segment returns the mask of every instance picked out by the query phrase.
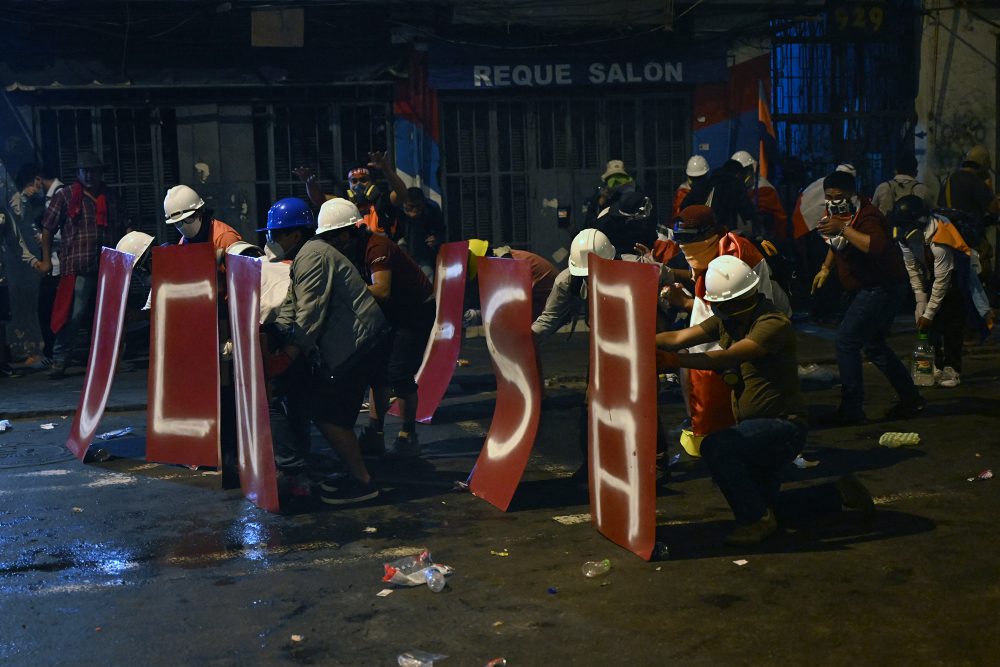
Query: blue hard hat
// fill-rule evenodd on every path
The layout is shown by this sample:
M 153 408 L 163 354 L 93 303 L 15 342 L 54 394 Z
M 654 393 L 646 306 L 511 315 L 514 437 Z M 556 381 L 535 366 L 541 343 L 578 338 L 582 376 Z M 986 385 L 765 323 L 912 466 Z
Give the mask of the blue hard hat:
M 299 198 L 285 198 L 278 201 L 269 209 L 267 217 L 267 226 L 256 231 L 264 231 L 302 227 L 314 227 L 316 223 L 311 209 L 305 201 Z

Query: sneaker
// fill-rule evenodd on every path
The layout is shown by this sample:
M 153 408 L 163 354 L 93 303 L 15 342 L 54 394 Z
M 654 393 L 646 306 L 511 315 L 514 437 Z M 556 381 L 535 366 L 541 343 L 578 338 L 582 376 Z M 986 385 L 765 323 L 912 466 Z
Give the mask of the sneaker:
M 386 450 L 384 432 L 375 430 L 375 428 L 370 425 L 364 427 L 357 436 L 362 455 L 372 457 L 380 457 L 384 455 Z
M 847 508 L 861 511 L 866 518 L 870 518 L 874 513 L 874 503 L 870 492 L 854 474 L 848 474 L 839 478 L 836 483 L 837 489 L 841 496 L 843 506 Z
M 337 489 L 333 491 L 321 491 L 321 502 L 332 505 L 344 505 L 364 502 L 378 497 L 379 490 L 373 479 L 366 484 L 351 476 Z
M 760 519 L 753 523 L 739 526 L 728 535 L 725 541 L 727 545 L 734 546 L 750 546 L 758 544 L 775 533 L 778 528 L 776 520 L 772 512 L 769 509 L 766 514 Z
M 919 396 L 915 399 L 910 401 L 901 401 L 891 408 L 885 414 L 885 419 L 890 420 L 896 420 L 914 417 L 924 410 L 926 406 L 926 400 Z
M 335 493 L 346 484 L 348 480 L 354 478 L 347 472 L 334 472 L 324 477 L 320 484 L 321 491 L 329 493 Z
M 391 457 L 400 458 L 414 458 L 420 455 L 421 449 L 418 438 L 416 433 L 411 433 L 404 435 L 401 433 L 387 450 L 386 455 Z
M 960 383 L 960 378 L 959 373 L 954 370 L 954 368 L 946 366 L 941 372 L 937 382 L 938 385 L 945 388 L 952 388 L 958 386 Z
M 48 371 L 48 378 L 53 380 L 57 379 L 61 379 L 65 377 L 65 372 L 66 368 L 65 363 L 61 361 L 53 360 Z
M 13 379 L 23 377 L 23 373 L 19 370 L 12 368 L 9 364 L 0 365 L 0 377 L 4 377 Z

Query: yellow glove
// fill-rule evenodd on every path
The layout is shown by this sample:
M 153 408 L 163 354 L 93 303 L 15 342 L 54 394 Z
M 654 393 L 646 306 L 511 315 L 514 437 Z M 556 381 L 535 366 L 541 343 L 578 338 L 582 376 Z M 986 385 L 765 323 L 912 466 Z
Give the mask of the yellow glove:
M 821 265 L 820 269 L 815 276 L 812 282 L 811 294 L 815 293 L 817 289 L 821 288 L 828 278 L 830 271 L 825 265 Z

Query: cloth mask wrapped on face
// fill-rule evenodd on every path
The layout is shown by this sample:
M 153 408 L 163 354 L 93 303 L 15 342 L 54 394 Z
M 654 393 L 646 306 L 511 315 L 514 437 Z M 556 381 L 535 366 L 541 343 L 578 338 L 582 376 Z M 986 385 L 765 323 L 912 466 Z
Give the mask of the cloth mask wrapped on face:
M 201 229 L 202 223 L 201 215 L 194 215 L 182 222 L 176 224 L 175 226 L 178 232 L 187 239 L 191 239 L 197 236 Z
M 681 244 L 680 247 L 690 267 L 695 270 L 705 270 L 710 262 L 718 255 L 718 251 L 717 246 L 719 238 L 719 234 L 714 234 L 703 241 Z

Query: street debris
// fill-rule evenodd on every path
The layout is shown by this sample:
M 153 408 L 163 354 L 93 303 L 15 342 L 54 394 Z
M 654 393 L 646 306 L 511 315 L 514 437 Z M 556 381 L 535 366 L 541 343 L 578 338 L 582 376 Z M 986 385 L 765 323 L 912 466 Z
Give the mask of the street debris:
M 429 551 L 426 550 L 418 554 L 402 557 L 384 565 L 384 571 L 383 582 L 410 587 L 425 584 L 434 592 L 440 592 L 446 585 L 445 577 L 453 573 L 453 568 L 445 565 L 434 563 Z
M 81 513 L 84 511 L 83 508 L 79 507 L 73 507 L 72 510 L 75 513 Z
M 5 419 L 0 421 L 0 432 L 4 432 L 13 428 L 13 424 L 9 420 Z
M 305 639 L 303 635 L 295 634 L 292 635 L 291 636 L 291 641 L 296 643 L 301 642 Z
M 987 469 L 980 472 L 977 476 L 967 478 L 967 481 L 972 482 L 978 480 L 987 480 L 993 478 L 993 473 L 991 469 Z
M 920 437 L 918 433 L 908 432 L 909 433 L 897 432 L 886 432 L 879 438 L 879 445 L 890 448 L 897 448 L 903 446 L 914 446 L 920 444 Z
M 413 650 L 400 654 L 397 658 L 398 667 L 432 667 L 436 661 L 445 660 L 448 656 L 444 654 L 437 654 L 416 650 Z
M 554 521 L 564 525 L 571 525 L 590 522 L 591 520 L 591 516 L 588 512 L 583 514 L 556 516 L 552 517 Z
M 504 623 L 504 622 L 500 620 L 498 620 L 493 623 L 493 627 L 499 627 L 505 624 Z
M 377 597 L 386 597 L 392 594 L 393 593 L 393 589 L 382 589 L 378 594 L 377 592 Z
M 57 426 L 53 423 L 45 423 L 40 425 L 40 428 L 44 430 L 52 430 Z
M 128 426 L 117 430 L 111 431 L 105 433 L 99 434 L 95 437 L 102 440 L 107 440 L 123 436 L 133 432 L 133 428 L 130 426 Z
M 819 461 L 812 461 L 804 459 L 800 454 L 793 462 L 796 467 L 803 469 L 815 467 L 819 465 Z
M 505 667 L 507 664 L 506 659 L 502 657 L 498 657 L 493 659 L 486 663 L 485 667 Z
M 820 382 L 825 383 L 834 382 L 837 378 L 837 374 L 831 369 L 815 363 L 809 363 L 811 364 L 799 365 L 797 370 L 799 379 L 814 382 Z
M 662 566 L 659 566 L 655 568 L 655 571 L 660 571 L 662 570 Z
M 583 564 L 581 569 L 585 577 L 592 578 L 600 577 L 611 571 L 611 563 L 610 559 L 606 558 L 600 561 L 588 561 Z
M 509 551 L 505 548 L 501 550 L 495 550 L 491 549 L 490 554 L 494 556 L 503 557 L 509 557 Z
M 681 453 L 677 453 L 677 454 L 672 455 L 669 460 L 669 467 L 671 467 L 678 463 L 681 457 Z
M 745 559 L 740 559 L 738 560 L 731 561 L 736 565 L 739 566 L 745 566 L 749 561 Z
M 553 595 L 554 595 L 558 593 L 558 589 L 555 587 L 549 587 L 547 590 L 548 594 Z
M 457 359 L 456 364 L 457 367 L 466 367 L 470 365 L 470 360 L 466 359 Z
M 111 457 L 111 453 L 107 449 L 91 446 L 88 449 L 85 455 L 84 462 L 89 463 L 100 463 L 108 461 Z
M 364 534 L 365 533 L 372 534 L 377 533 L 378 529 L 377 528 L 372 526 L 368 526 L 363 529 Z
M 469 483 L 466 481 L 455 481 L 452 490 L 454 492 L 468 492 L 470 487 Z

